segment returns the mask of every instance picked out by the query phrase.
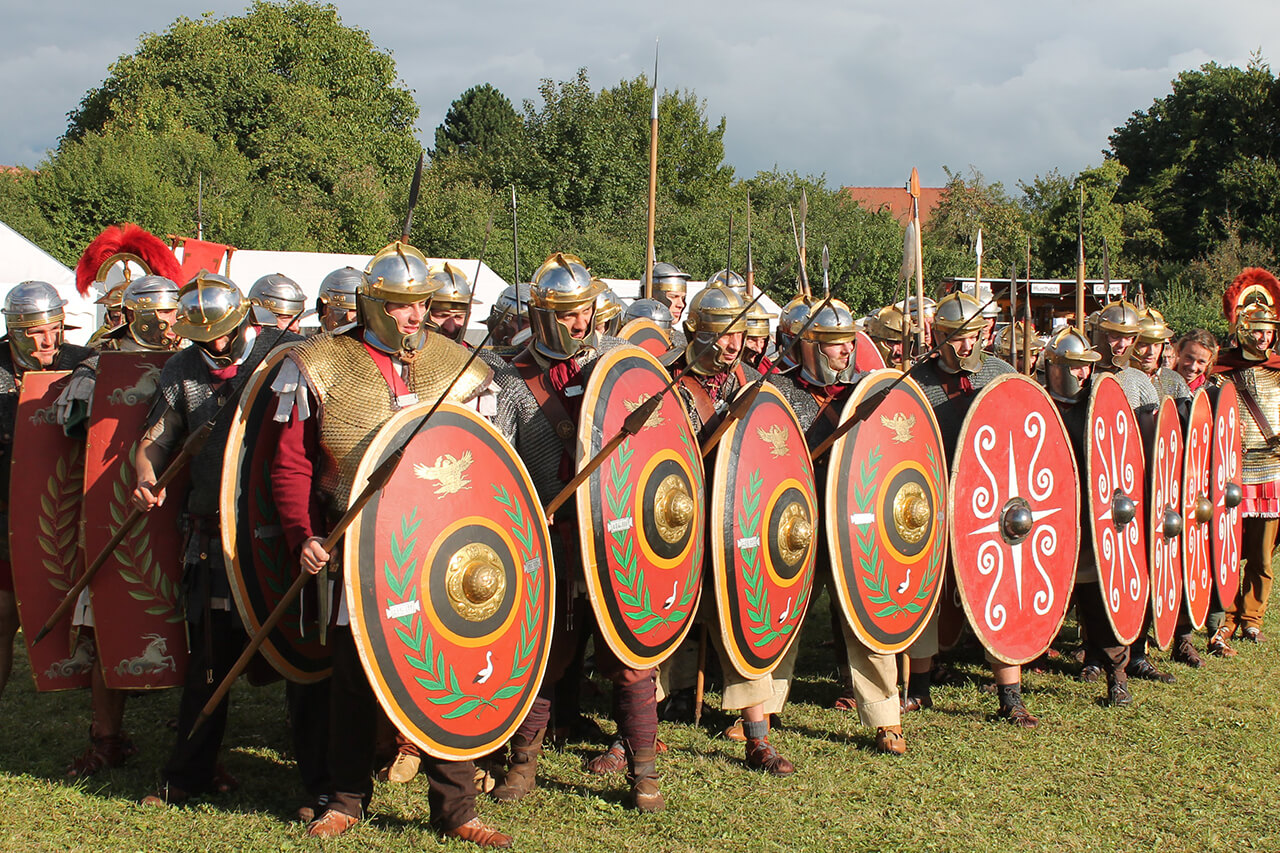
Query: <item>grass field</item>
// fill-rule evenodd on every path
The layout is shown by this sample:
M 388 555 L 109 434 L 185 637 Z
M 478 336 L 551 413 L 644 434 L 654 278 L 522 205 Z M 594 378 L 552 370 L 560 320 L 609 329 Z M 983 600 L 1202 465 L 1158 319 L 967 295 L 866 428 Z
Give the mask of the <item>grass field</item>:
M 1065 664 L 1023 678 L 1028 704 L 1042 721 L 1037 731 L 1021 731 L 994 719 L 995 697 L 980 690 L 986 671 L 973 651 L 954 661 L 961 683 L 934 688 L 935 709 L 907 717 L 908 754 L 901 759 L 873 754 L 870 736 L 851 715 L 828 709 L 837 692 L 831 650 L 821 645 L 824 619 L 814 619 L 807 632 L 793 699 L 773 740 L 800 768 L 791 779 L 771 779 L 742 767 L 742 747 L 715 735 L 728 719 L 712 713 L 702 727 L 663 724 L 660 735 L 673 749 L 660 763 L 668 809 L 647 817 L 622 808 L 623 779 L 590 777 L 579 770 L 588 743 L 544 754 L 538 791 L 518 804 L 480 803 L 483 818 L 516 836 L 520 850 L 829 850 L 1278 851 L 1280 842 L 1280 623 L 1268 620 L 1268 645 L 1239 644 L 1235 660 L 1211 659 L 1197 672 L 1152 655 L 1178 675 L 1175 685 L 1134 682 L 1135 705 L 1122 711 L 1099 706 L 1103 685 L 1077 683 Z M 64 765 L 87 743 L 88 693 L 36 694 L 22 654 L 0 708 L 0 848 L 7 850 L 335 850 L 476 849 L 440 841 L 427 824 L 427 791 L 421 778 L 406 786 L 378 785 L 372 820 L 324 846 L 305 837 L 301 826 L 290 819 L 299 801 L 295 770 L 287 756 L 282 687 L 236 686 L 224 762 L 243 784 L 238 793 L 182 808 L 146 809 L 136 804 L 154 785 L 174 736 L 164 723 L 175 713 L 177 694 L 171 691 L 131 699 L 125 723 L 142 751 L 124 767 L 75 784 L 63 780 Z

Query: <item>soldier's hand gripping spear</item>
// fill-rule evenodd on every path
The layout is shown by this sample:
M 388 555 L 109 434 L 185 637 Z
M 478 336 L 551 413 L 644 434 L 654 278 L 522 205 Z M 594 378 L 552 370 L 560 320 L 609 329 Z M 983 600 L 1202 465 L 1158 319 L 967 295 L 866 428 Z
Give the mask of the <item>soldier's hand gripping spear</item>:
M 848 419 L 843 422 L 822 442 L 811 451 L 811 458 L 816 461 L 829 450 L 841 438 L 861 422 L 867 419 L 899 384 L 909 375 L 904 371 L 886 387 L 868 396 L 857 406 Z M 922 363 L 936 353 L 962 331 L 962 326 L 955 329 L 929 350 L 913 360 L 912 365 Z M 995 294 L 979 309 L 979 313 L 1009 291 L 1007 287 Z
M 107 560 L 149 511 L 135 506 L 123 521 L 95 558 L 91 561 L 35 636 L 32 645 L 39 643 L 67 614 Z M 205 423 L 189 435 L 177 454 L 170 460 L 161 474 L 148 490 L 155 495 L 160 495 L 182 472 L 190 460 L 199 453 L 211 434 L 219 417 L 230 407 L 235 405 L 248 380 L 247 374 Z M 273 347 L 278 344 L 288 330 L 305 313 L 305 307 L 294 314 L 283 328 L 279 329 Z
M 545 507 L 545 513 L 549 521 L 556 511 L 573 496 L 579 486 L 591 476 L 627 437 L 636 435 L 661 404 L 664 397 L 683 376 L 691 364 L 698 360 L 716 345 L 716 337 L 701 345 L 692 358 L 687 359 L 685 367 L 675 373 L 661 391 L 653 395 L 629 414 L 617 431 Z M 730 327 L 743 319 L 764 294 L 758 293 L 730 322 Z

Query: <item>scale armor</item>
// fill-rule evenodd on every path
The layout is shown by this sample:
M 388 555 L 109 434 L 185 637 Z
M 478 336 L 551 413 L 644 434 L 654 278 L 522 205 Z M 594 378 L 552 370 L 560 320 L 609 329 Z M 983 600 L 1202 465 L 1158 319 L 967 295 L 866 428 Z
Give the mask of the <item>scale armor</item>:
M 250 374 L 276 345 L 301 340 L 299 335 L 269 331 L 257 335 L 245 360 L 239 365 L 235 379 L 222 385 L 215 393 L 208 364 L 201 348 L 193 346 L 178 352 L 166 361 L 161 371 L 157 396 L 145 421 L 145 429 L 150 430 L 170 408 L 182 418 L 184 433 L 188 436 L 206 423 L 238 385 L 247 380 Z M 219 511 L 219 495 L 226 440 L 236 410 L 233 405 L 221 413 L 207 441 L 189 464 L 191 488 L 187 500 L 187 511 L 194 516 L 216 516 Z
M 1280 480 L 1280 451 L 1269 447 L 1263 434 L 1248 407 L 1241 400 L 1239 407 L 1241 440 L 1243 451 L 1241 465 L 1243 484 L 1256 485 Z M 1270 426 L 1273 431 L 1280 429 L 1280 418 L 1273 413 L 1280 413 L 1280 370 L 1263 367 L 1254 367 L 1227 374 L 1226 378 L 1232 380 L 1242 390 L 1251 394 L 1264 414 L 1270 417 Z

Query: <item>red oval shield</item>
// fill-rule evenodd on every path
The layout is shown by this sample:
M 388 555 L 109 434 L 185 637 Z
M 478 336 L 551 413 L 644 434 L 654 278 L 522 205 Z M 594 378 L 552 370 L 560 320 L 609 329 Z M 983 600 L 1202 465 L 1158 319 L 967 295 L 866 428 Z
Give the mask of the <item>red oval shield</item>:
M 704 475 L 699 445 L 683 406 L 667 388 L 669 376 L 654 356 L 639 347 L 620 347 L 604 353 L 594 364 L 584 391 L 578 435 L 578 470 L 617 434 L 628 414 L 652 396 L 663 392 L 662 403 L 637 433 L 625 439 L 576 492 L 580 541 L 586 584 L 600 633 L 624 665 L 644 670 L 659 664 L 674 651 L 689 630 L 699 602 L 705 530 Z
M 230 585 L 243 624 L 250 635 L 256 634 L 288 589 L 297 571 L 297 561 L 289 551 L 275 504 L 270 469 L 282 426 L 273 420 L 278 400 L 270 388 L 291 345 L 276 349 L 258 365 L 242 390 L 227 438 L 220 495 L 222 547 Z M 298 597 L 262 645 L 259 653 L 285 678 L 295 683 L 313 683 L 328 677 L 331 669 L 329 648 L 320 644 L 317 626 L 301 624 L 304 606 Z
M 41 692 L 88 687 L 97 656 L 93 643 L 73 629 L 69 615 L 39 645 L 31 645 L 36 634 L 55 610 L 85 566 L 76 535 L 81 509 L 84 457 L 83 441 L 67 437 L 54 416 L 54 403 L 66 385 L 67 371 L 29 371 L 23 375 L 14 428 L 10 477 L 11 487 L 8 515 L 9 530 L 30 532 L 9 537 L 9 558 L 14 569 L 14 591 L 36 689 Z
M 167 489 L 170 499 L 147 514 L 101 567 L 89 585 L 97 625 L 95 631 L 104 678 L 109 688 L 133 690 L 181 686 L 188 657 L 185 618 L 179 596 L 183 568 L 180 520 L 187 479 L 185 475 Z M 83 549 L 87 561 L 97 557 L 131 510 L 130 497 L 135 481 L 133 458 L 167 353 L 105 353 L 100 354 L 87 441 L 82 515 Z
M 1211 532 L 1214 578 L 1220 602 L 1229 607 L 1235 601 L 1240 582 L 1240 560 L 1243 517 L 1239 506 L 1242 484 L 1242 444 L 1239 419 L 1239 400 L 1235 384 L 1226 380 L 1218 389 L 1214 410 L 1214 434 L 1211 457 L 1211 499 L 1213 506 Z
M 640 317 L 630 321 L 620 329 L 618 336 L 632 344 L 645 350 L 656 357 L 660 357 L 671 349 L 672 345 L 670 335 L 653 321 L 646 318 Z
M 1210 605 L 1210 594 L 1213 585 L 1210 529 L 1213 509 L 1210 491 L 1211 469 L 1210 461 L 1213 432 L 1213 421 L 1211 405 L 1205 389 L 1201 388 L 1194 395 L 1186 430 L 1184 454 L 1182 506 L 1184 527 L 1182 537 L 1183 569 L 1186 611 L 1194 627 L 1198 629 L 1204 626 Z
M 365 670 L 382 707 L 397 727 L 431 755 L 450 760 L 475 759 L 505 742 L 525 716 L 541 684 L 550 643 L 554 585 L 547 526 L 527 471 L 513 450 L 487 422 L 469 410 L 445 402 L 408 445 L 392 477 L 348 531 L 344 546 L 344 581 L 353 634 Z M 397 412 L 378 432 L 363 457 L 353 481 L 361 483 L 406 441 L 431 404 L 423 402 Z
M 1169 648 L 1174 636 L 1183 586 L 1181 531 L 1183 527 L 1182 481 L 1183 441 L 1176 403 L 1172 397 L 1165 397 L 1158 410 L 1148 464 L 1148 522 L 1149 562 L 1151 574 L 1151 608 L 1156 644 L 1161 650 Z
M 894 369 L 880 369 L 862 378 L 846 402 L 841 418 L 848 419 L 863 400 L 896 384 L 870 415 L 833 445 L 825 489 L 826 537 L 831 558 L 834 592 L 855 635 L 871 650 L 895 654 L 910 645 L 927 624 L 936 604 L 945 562 L 948 511 L 945 502 L 947 479 L 945 453 L 933 410 L 917 384 Z
M 982 389 L 969 409 L 956 448 L 950 491 L 952 556 L 958 588 L 972 628 L 989 653 L 1010 665 L 1029 662 L 1044 652 L 1061 627 L 1070 599 L 1079 547 L 1080 501 L 1075 457 L 1059 413 L 1045 391 L 1026 375 L 1003 374 Z
M 1094 553 L 1099 575 L 1099 590 L 1104 598 L 1106 614 L 1119 642 L 1125 645 L 1133 643 L 1143 630 L 1150 586 L 1146 539 L 1143 450 L 1135 416 L 1119 383 L 1111 374 L 1095 376 L 1089 403 L 1087 426 L 1087 478 Z
M 854 365 L 857 371 L 866 372 L 887 367 L 885 362 L 874 342 L 866 333 L 859 331 L 856 336 L 856 341 L 854 353 Z
M 729 426 L 717 447 L 712 476 L 711 553 L 720 632 L 729 661 L 745 677 L 754 678 L 771 672 L 796 639 L 812 593 L 816 550 L 817 501 L 813 468 L 803 433 L 789 404 L 772 383 L 762 384 L 748 411 Z

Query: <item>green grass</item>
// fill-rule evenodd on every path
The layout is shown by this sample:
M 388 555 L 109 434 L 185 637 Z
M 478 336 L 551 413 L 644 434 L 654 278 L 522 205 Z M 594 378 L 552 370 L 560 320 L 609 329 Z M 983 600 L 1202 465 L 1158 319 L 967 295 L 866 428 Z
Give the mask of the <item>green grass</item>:
M 1103 685 L 1077 683 L 1064 667 L 1024 676 L 1025 697 L 1042 726 L 1026 732 L 994 720 L 995 697 L 980 690 L 986 670 L 972 650 L 954 663 L 964 682 L 934 688 L 934 710 L 907 717 L 908 752 L 902 759 L 876 755 L 854 716 L 828 709 L 837 692 L 831 650 L 824 647 L 825 609 L 819 609 L 806 629 L 799 676 L 775 744 L 800 767 L 791 779 L 771 779 L 742 767 L 742 747 L 714 735 L 728 719 L 713 713 L 702 728 L 664 724 L 660 735 L 673 749 L 660 763 L 668 808 L 657 816 L 643 816 L 622 808 L 623 778 L 592 778 L 578 769 L 590 743 L 544 754 L 538 790 L 519 804 L 480 803 L 482 817 L 515 836 L 520 850 L 831 850 L 1280 851 L 1280 623 L 1267 621 L 1272 643 L 1256 646 L 1241 643 L 1235 660 L 1211 659 L 1197 672 L 1152 655 L 1178 675 L 1175 685 L 1134 682 L 1135 706 L 1122 711 L 1099 706 Z M 154 785 L 174 736 L 164 723 L 176 713 L 176 691 L 130 699 L 125 723 L 142 751 L 124 767 L 76 784 L 63 780 L 64 765 L 87 743 L 88 693 L 36 694 L 22 655 L 0 706 L 0 848 L 7 850 L 395 850 L 470 846 L 442 843 L 428 825 L 426 781 L 377 788 L 372 820 L 326 845 L 310 841 L 290 818 L 299 801 L 296 774 L 287 756 L 282 687 L 236 686 L 224 762 L 243 783 L 240 792 L 185 808 L 146 809 L 136 804 Z

